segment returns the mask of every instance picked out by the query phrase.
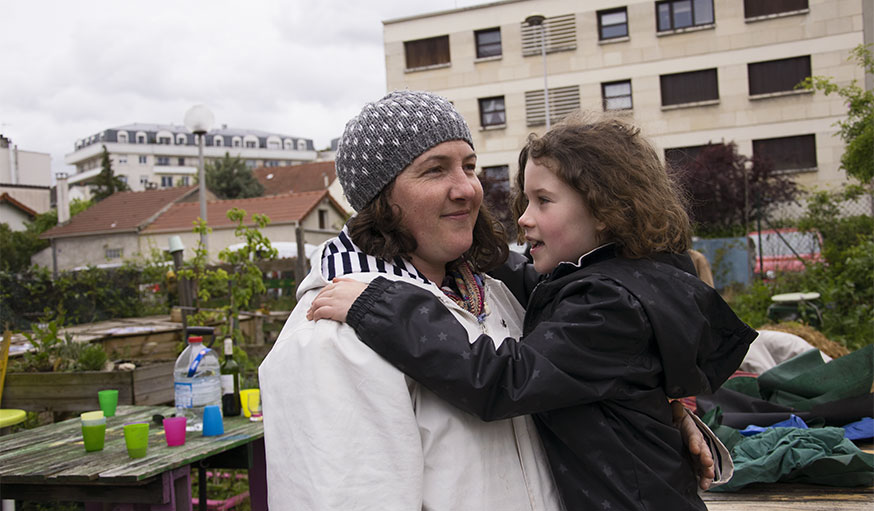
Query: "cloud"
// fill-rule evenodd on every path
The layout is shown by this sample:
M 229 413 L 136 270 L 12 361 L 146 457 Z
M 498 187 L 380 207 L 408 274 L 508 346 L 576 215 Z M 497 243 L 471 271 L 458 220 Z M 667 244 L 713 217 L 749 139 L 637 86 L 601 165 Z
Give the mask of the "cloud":
M 217 123 L 311 138 L 318 147 L 326 147 L 364 103 L 378 98 L 386 91 L 381 20 L 459 7 L 457 0 L 375 0 L 361 3 L 347 0 L 304 1 L 254 0 L 247 2 L 220 0 L 125 2 L 94 0 L 86 3 L 61 0 L 6 1 L 0 23 L 0 46 L 8 49 L 1 59 L 4 77 L 0 82 L 0 133 L 9 137 L 23 150 L 52 154 L 52 171 L 73 171 L 62 162 L 76 140 L 111 127 L 137 122 L 181 124 L 185 111 L 194 104 L 204 103 L 214 111 Z M 466 6 L 477 0 L 461 0 Z

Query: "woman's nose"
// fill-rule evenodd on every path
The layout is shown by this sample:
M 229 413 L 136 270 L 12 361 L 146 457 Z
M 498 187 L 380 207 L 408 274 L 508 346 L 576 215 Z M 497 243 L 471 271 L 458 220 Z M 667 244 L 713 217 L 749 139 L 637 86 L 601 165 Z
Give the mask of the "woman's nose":
M 481 186 L 476 175 L 467 174 L 464 170 L 459 168 L 452 173 L 452 183 L 450 191 L 450 198 L 454 200 L 464 199 L 469 200 L 475 197 L 477 193 L 477 189 Z

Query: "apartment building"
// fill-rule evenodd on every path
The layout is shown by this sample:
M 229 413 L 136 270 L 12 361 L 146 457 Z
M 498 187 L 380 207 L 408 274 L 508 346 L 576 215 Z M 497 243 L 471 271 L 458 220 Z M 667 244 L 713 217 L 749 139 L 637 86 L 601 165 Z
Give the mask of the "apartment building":
M 451 99 L 470 124 L 483 173 L 493 178 L 515 173 L 517 154 L 529 133 L 545 131 L 547 102 L 551 124 L 577 109 L 613 111 L 637 123 L 669 159 L 693 156 L 704 144 L 736 142 L 740 154 L 770 157 L 777 169 L 791 174 L 801 186 L 829 186 L 846 181 L 838 163 L 844 147 L 834 123 L 846 115 L 846 107 L 840 97 L 795 89 L 795 85 L 809 75 L 829 76 L 842 85 L 856 79 L 861 86 L 873 86 L 856 64 L 847 61 L 851 48 L 872 41 L 874 26 L 874 0 L 515 0 L 505 1 L 385 21 L 384 40 L 388 89 L 427 89 Z
M 110 156 L 114 173 L 122 178 L 133 191 L 193 185 L 198 171 L 198 138 L 183 126 L 135 123 L 115 128 L 111 128 L 76 141 L 74 152 L 65 155 L 65 164 L 76 166 L 76 175 L 68 177 L 68 185 L 85 185 L 101 171 L 102 148 L 105 144 Z M 318 155 L 311 139 L 253 130 L 230 129 L 225 126 L 210 131 L 205 135 L 204 158 L 207 163 L 223 157 L 226 153 L 243 159 L 250 168 L 282 166 L 314 161 Z

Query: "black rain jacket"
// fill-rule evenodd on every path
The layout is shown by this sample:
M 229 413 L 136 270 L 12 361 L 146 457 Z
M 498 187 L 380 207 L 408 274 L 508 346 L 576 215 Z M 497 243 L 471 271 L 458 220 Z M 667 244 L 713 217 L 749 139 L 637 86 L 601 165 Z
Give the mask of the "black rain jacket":
M 373 281 L 348 312 L 347 320 L 362 340 L 391 363 L 451 403 L 488 421 L 533 413 L 563 502 L 567 510 L 705 510 L 677 428 L 673 426 L 668 398 L 713 392 L 738 366 L 757 333 L 738 318 L 716 292 L 696 277 L 690 258 L 684 255 L 660 254 L 648 260 L 617 257 L 611 244 L 584 255 L 577 264 L 563 263 L 535 287 L 528 301 L 522 342 L 506 338 L 497 350 L 486 333 L 472 340 L 438 298 L 411 285 L 379 278 Z

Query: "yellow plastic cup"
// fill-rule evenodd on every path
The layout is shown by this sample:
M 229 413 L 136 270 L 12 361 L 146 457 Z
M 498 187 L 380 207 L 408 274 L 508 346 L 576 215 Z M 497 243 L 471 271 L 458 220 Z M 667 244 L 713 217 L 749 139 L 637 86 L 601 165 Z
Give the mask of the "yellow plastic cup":
M 247 418 L 251 418 L 251 412 L 248 407 L 249 398 L 248 400 L 249 394 L 254 393 L 260 393 L 260 389 L 256 388 L 252 389 L 244 389 L 240 390 L 241 409 L 243 414 Z

